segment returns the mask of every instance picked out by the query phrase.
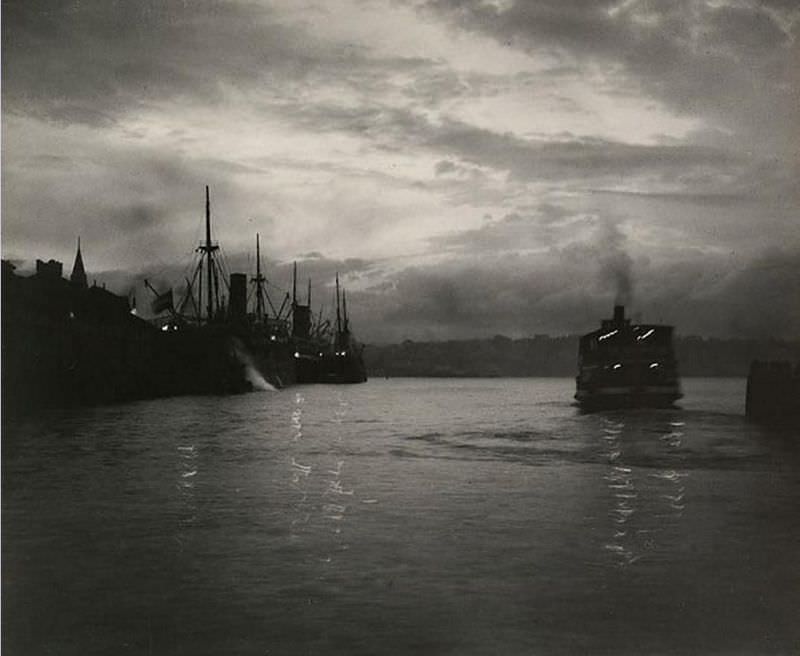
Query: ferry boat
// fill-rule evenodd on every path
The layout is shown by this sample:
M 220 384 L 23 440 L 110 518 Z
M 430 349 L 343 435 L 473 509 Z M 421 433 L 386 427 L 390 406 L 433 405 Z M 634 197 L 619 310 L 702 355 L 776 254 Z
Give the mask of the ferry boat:
M 576 381 L 575 399 L 582 407 L 591 408 L 648 406 L 653 407 L 669 407 L 682 397 L 677 365 L 673 345 L 673 327 L 668 325 L 646 324 L 633 324 L 625 315 L 624 305 L 615 305 L 612 319 L 602 320 L 600 329 L 580 337 L 578 363 L 579 371 Z

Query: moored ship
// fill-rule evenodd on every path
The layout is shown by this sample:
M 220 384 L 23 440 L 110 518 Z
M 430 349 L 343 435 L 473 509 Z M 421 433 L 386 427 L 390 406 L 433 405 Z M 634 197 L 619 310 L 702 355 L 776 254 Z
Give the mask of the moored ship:
M 363 345 L 357 341 L 351 331 L 347 310 L 346 295 L 345 290 L 340 290 L 338 273 L 336 279 L 336 331 L 331 344 L 323 353 L 319 383 L 354 384 L 366 382 L 367 374 L 363 356 Z
M 134 297 L 120 296 L 96 284 L 89 286 L 79 242 L 71 276 L 64 279 L 62 262 L 37 260 L 35 275 L 20 276 L 12 262 L 2 261 L 2 398 L 5 411 L 34 409 L 43 405 L 93 404 L 191 394 L 228 394 L 308 383 L 363 382 L 366 378 L 360 346 L 351 337 L 345 304 L 344 322 L 339 315 L 337 276 L 337 331 L 333 335 L 330 320 L 312 320 L 310 290 L 305 306 L 297 298 L 295 266 L 293 294 L 285 293 L 282 302 L 273 304 L 266 289 L 267 281 L 261 272 L 260 241 L 256 234 L 256 274 L 250 281 L 254 294 L 248 294 L 248 276 L 243 273 L 228 274 L 217 243 L 212 240 L 209 190 L 206 186 L 205 238 L 197 248 L 197 261 L 180 294 L 173 295 L 173 288 L 159 291 L 144 281 L 153 294 L 150 321 L 138 316 Z M 252 308 L 247 296 L 255 297 Z
M 676 359 L 673 347 L 673 327 L 668 325 L 646 324 L 633 324 L 625 316 L 624 305 L 615 305 L 613 319 L 602 320 L 601 328 L 580 337 L 578 358 L 579 372 L 577 377 L 575 398 L 582 407 L 591 408 L 648 406 L 663 407 L 669 406 L 682 397 Z
M 292 295 L 287 293 L 277 309 L 266 290 L 267 282 L 261 271 L 260 240 L 256 234 L 256 275 L 250 281 L 254 285 L 255 307 L 248 312 L 247 276 L 241 273 L 227 275 L 218 254 L 219 246 L 212 241 L 209 192 L 206 186 L 206 238 L 197 249 L 199 256 L 192 277 L 186 281 L 185 292 L 176 310 L 170 301 L 159 305 L 162 295 L 156 294 L 154 309 L 170 314 L 160 320 L 164 340 L 170 344 L 169 370 L 165 374 L 166 378 L 186 377 L 185 384 L 195 391 L 227 393 L 271 386 L 279 388 L 298 383 L 358 383 L 367 380 L 362 354 L 363 347 L 354 339 L 350 331 L 345 298 L 340 299 L 339 280 L 336 276 L 336 332 L 330 335 L 330 322 L 319 317 L 315 325 L 311 310 L 311 285 L 309 280 L 306 304 L 299 302 L 297 291 L 297 266 L 293 270 Z M 228 295 L 226 300 L 224 287 L 227 280 Z
M 247 275 L 242 273 L 227 274 L 219 256 L 219 245 L 212 240 L 209 190 L 206 186 L 205 240 L 196 249 L 199 256 L 191 278 L 187 278 L 185 289 L 177 308 L 172 304 L 172 290 L 155 296 L 152 310 L 163 315 L 156 320 L 161 329 L 166 365 L 162 369 L 167 388 L 177 393 L 231 393 L 291 385 L 296 381 L 296 370 L 287 318 L 281 317 L 287 301 L 274 316 L 269 316 L 265 303 L 265 277 L 260 274 L 260 242 L 256 235 L 256 275 L 251 281 L 255 286 L 256 307 L 252 313 L 247 312 Z
M 327 345 L 326 337 L 327 323 L 323 324 L 320 317 L 314 325 L 311 309 L 311 283 L 309 279 L 306 304 L 299 303 L 297 292 L 297 267 L 295 262 L 293 268 L 292 301 L 292 316 L 291 337 L 297 383 L 318 383 L 320 378 L 322 369 L 322 361 Z

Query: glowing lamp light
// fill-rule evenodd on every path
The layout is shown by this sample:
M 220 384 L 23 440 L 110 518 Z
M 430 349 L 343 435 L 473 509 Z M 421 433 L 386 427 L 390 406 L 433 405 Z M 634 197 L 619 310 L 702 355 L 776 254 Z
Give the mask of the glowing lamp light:
M 613 369 L 616 370 L 622 368 L 622 364 L 620 363 L 616 363 L 613 365 Z
M 642 335 L 637 337 L 637 341 L 641 341 L 648 338 L 651 335 L 656 331 L 653 329 L 649 329 L 647 332 Z
M 276 341 L 276 337 L 275 335 L 271 335 L 270 337 L 270 341 Z
M 659 367 L 659 363 L 658 362 L 654 362 L 649 365 L 650 370 L 651 369 L 657 368 Z
M 297 350 L 294 354 L 295 359 L 300 357 L 300 354 Z

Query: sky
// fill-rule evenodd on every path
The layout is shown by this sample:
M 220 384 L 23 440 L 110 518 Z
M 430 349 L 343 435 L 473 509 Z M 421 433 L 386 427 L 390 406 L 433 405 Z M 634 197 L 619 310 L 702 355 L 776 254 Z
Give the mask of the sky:
M 796 0 L 540 0 L 163 0 L 2 0 L 2 255 L 26 272 L 36 258 L 62 260 L 68 274 L 79 235 L 88 276 L 147 305 L 146 277 L 158 287 L 180 286 L 203 232 L 205 185 L 210 185 L 214 232 L 231 270 L 253 272 L 255 233 L 260 233 L 264 269 L 276 299 L 288 288 L 293 260 L 304 284 L 311 277 L 313 311 L 330 312 L 334 273 L 340 271 L 355 331 L 366 342 L 587 333 L 621 301 L 642 321 L 673 323 L 680 335 L 800 338 L 800 3 Z

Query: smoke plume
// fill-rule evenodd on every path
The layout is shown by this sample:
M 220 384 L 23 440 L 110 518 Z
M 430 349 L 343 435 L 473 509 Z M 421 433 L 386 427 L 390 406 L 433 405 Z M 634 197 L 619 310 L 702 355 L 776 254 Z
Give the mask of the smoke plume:
M 599 245 L 601 256 L 601 269 L 600 273 L 606 287 L 610 288 L 615 294 L 615 305 L 630 305 L 633 300 L 633 261 L 626 249 L 626 237 L 617 224 L 609 221 L 601 223 Z

